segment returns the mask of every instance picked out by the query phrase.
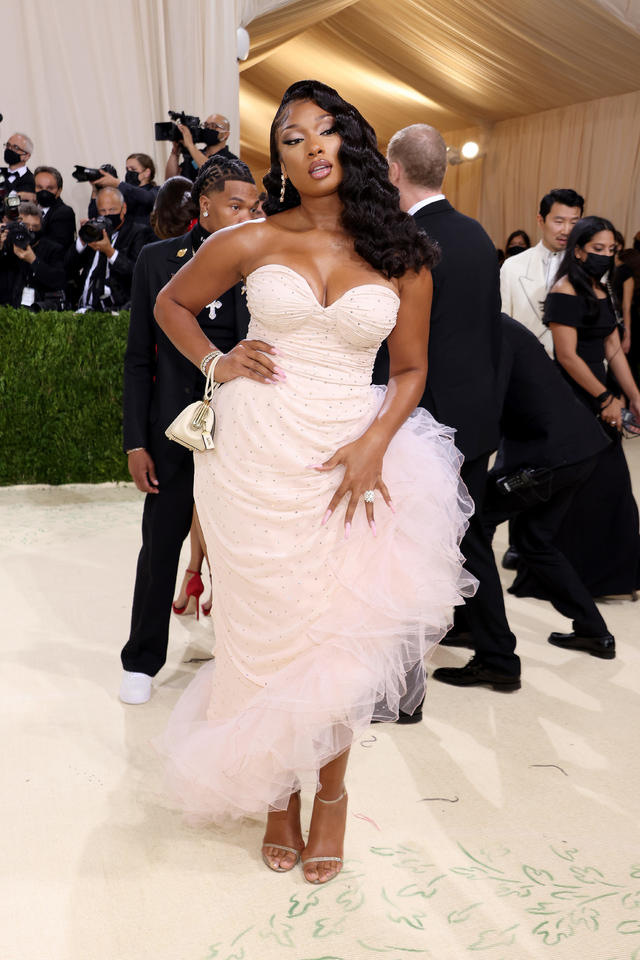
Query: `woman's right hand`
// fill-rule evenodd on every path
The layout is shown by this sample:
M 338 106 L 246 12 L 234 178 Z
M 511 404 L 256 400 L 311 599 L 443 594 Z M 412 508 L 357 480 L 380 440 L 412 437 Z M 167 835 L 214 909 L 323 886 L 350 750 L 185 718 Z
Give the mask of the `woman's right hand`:
M 263 383 L 271 383 L 284 382 L 286 378 L 285 372 L 278 367 L 270 357 L 277 354 L 277 350 L 267 343 L 259 340 L 243 340 L 217 361 L 214 373 L 214 381 L 221 383 L 240 377 L 244 377 Z
M 622 429 L 622 423 L 621 414 L 624 406 L 621 400 L 614 397 L 601 409 L 600 416 L 603 423 L 613 426 L 619 431 Z

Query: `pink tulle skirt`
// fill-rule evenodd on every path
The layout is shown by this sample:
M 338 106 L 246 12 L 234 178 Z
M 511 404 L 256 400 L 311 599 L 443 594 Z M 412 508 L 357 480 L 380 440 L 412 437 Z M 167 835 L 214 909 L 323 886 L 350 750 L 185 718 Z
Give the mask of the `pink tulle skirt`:
M 317 789 L 321 767 L 350 747 L 374 718 L 389 720 L 415 709 L 424 695 L 424 660 L 452 624 L 453 607 L 475 591 L 476 581 L 463 568 L 459 545 L 474 507 L 459 476 L 461 457 L 454 445 L 453 431 L 437 423 L 427 412 L 419 408 L 396 433 L 385 455 L 383 477 L 393 499 L 395 514 L 376 493 L 375 512 L 377 534 L 374 538 L 359 504 L 349 538 L 344 540 L 344 503 L 323 527 L 320 522 L 339 480 L 337 473 L 317 473 L 308 466 L 326 460 L 338 446 L 363 434 L 383 401 L 383 388 L 369 387 L 353 399 L 349 422 L 302 422 L 299 404 L 287 411 L 286 396 L 277 405 L 277 424 L 264 409 L 264 388 L 245 379 L 219 392 L 219 431 L 214 452 L 196 455 L 196 503 L 212 562 L 215 659 L 202 667 L 175 707 L 158 747 L 166 757 L 169 791 L 193 823 L 262 816 L 271 808 L 286 809 L 290 793 L 302 785 Z

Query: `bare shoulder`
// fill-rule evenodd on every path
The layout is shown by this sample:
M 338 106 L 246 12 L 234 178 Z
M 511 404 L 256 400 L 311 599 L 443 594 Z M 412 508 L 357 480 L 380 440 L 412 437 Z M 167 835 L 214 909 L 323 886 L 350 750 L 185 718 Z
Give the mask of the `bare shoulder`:
M 218 258 L 223 251 L 225 258 L 231 259 L 240 264 L 243 274 L 255 258 L 264 254 L 269 248 L 270 244 L 273 240 L 273 229 L 267 218 L 247 221 L 222 228 L 209 237 L 203 247 L 207 252 L 208 256 Z
M 399 293 L 401 298 L 405 296 L 428 296 L 432 293 L 433 284 L 431 272 L 428 268 L 424 267 L 417 271 L 411 269 L 406 271 L 397 281 Z
M 561 293 L 573 296 L 577 296 L 575 289 L 569 280 L 568 276 L 565 275 L 554 284 L 550 292 L 555 293 Z

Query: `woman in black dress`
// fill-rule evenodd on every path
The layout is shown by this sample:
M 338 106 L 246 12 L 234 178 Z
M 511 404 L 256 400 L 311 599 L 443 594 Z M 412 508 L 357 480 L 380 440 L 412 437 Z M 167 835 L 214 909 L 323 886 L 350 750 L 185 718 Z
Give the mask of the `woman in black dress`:
M 640 541 L 638 508 L 633 497 L 629 472 L 621 442 L 622 410 L 626 405 L 640 421 L 640 391 L 633 378 L 621 344 L 614 311 L 606 286 L 606 276 L 613 267 L 615 247 L 614 229 L 610 221 L 597 217 L 585 217 L 572 229 L 556 282 L 545 302 L 544 320 L 552 331 L 556 361 L 578 398 L 599 417 L 612 442 L 602 455 L 590 479 L 577 493 L 565 520 L 558 545 L 574 566 L 594 597 L 619 596 L 633 597 L 640 584 Z M 523 569 L 510 591 L 519 596 L 537 595 Z M 606 389 L 607 364 L 624 394 L 620 399 Z

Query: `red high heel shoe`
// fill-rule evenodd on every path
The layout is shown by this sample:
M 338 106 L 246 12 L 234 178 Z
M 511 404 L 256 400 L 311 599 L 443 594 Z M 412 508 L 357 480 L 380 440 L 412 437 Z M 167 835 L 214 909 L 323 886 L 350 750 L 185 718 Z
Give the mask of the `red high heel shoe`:
M 172 605 L 173 612 L 179 615 L 186 615 L 193 614 L 195 609 L 196 619 L 199 619 L 200 603 L 199 599 L 204 591 L 204 586 L 201 577 L 200 571 L 195 571 L 187 569 L 184 580 L 191 574 L 186 584 L 185 589 L 187 600 L 186 604 L 180 608 L 175 602 Z
M 202 603 L 202 610 L 203 616 L 210 616 L 212 608 L 212 593 L 211 574 L 209 575 L 210 585 L 210 595 L 208 601 Z

